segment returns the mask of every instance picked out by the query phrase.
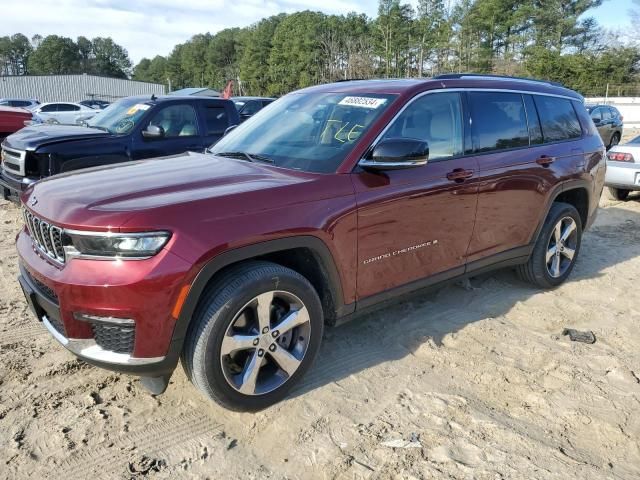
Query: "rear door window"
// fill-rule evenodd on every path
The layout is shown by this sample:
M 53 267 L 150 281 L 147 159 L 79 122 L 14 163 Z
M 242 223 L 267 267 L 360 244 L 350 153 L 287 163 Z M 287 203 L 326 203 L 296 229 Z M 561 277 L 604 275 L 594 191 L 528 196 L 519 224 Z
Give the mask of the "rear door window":
M 207 135 L 218 135 L 223 133 L 229 125 L 228 126 L 228 121 L 226 109 L 220 106 L 205 106 L 204 110 L 205 114 L 205 119 L 207 131 Z
M 76 106 L 76 105 L 61 103 L 62 104 L 58 104 L 58 106 L 57 111 L 62 112 L 67 112 L 80 110 L 80 107 Z
M 461 155 L 463 148 L 462 110 L 460 95 L 456 93 L 436 93 L 422 96 L 411 103 L 397 118 L 384 135 L 382 139 L 397 138 L 408 138 L 426 141 L 429 147 L 429 160 L 440 160 L 452 158 Z
M 544 142 L 547 143 L 567 140 L 580 137 L 582 132 L 578 118 L 570 100 L 562 98 L 539 95 L 535 95 L 534 97 L 541 123 Z
M 485 152 L 529 146 L 529 133 L 527 123 L 527 115 L 521 94 L 501 92 L 469 92 L 468 96 L 472 119 L 472 134 L 476 152 Z
M 49 104 L 51 105 L 46 105 L 41 108 L 41 112 L 49 113 L 50 112 L 54 112 L 58 111 L 58 105 L 56 104 Z

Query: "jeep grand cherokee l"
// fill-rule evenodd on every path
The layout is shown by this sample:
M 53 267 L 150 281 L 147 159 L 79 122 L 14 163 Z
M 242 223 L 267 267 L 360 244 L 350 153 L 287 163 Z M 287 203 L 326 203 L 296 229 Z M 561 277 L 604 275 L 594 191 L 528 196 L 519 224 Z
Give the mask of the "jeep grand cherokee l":
M 142 159 L 204 150 L 222 137 L 227 128 L 240 123 L 238 113 L 232 101 L 218 98 L 167 96 L 157 97 L 138 96 L 121 99 L 100 112 L 86 107 L 92 118 L 86 121 L 84 126 L 36 125 L 25 128 L 5 139 L 2 145 L 2 167 L 0 171 L 0 197 L 18 201 L 19 195 L 29 185 L 42 178 L 69 171 Z
M 582 233 L 594 219 L 605 176 L 605 148 L 578 94 L 554 84 L 515 79 L 456 75 L 432 79 L 357 81 L 311 87 L 286 95 L 233 130 L 205 154 L 191 154 L 63 175 L 34 184 L 22 196 L 25 227 L 17 236 L 21 284 L 33 311 L 55 338 L 78 357 L 98 366 L 140 375 L 144 385 L 157 394 L 163 392 L 180 358 L 190 380 L 210 398 L 232 409 L 257 410 L 280 400 L 309 368 L 319 349 L 324 325 L 402 293 L 492 268 L 516 266 L 524 279 L 542 288 L 553 288 L 567 279 L 578 257 Z

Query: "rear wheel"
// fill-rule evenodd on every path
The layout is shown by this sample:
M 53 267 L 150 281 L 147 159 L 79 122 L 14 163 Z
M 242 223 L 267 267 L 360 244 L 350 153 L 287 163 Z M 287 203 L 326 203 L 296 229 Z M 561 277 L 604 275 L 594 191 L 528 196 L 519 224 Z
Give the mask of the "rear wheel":
M 518 271 L 521 278 L 526 281 L 542 288 L 553 288 L 564 282 L 571 272 L 575 264 L 581 244 L 582 226 L 580 215 L 572 205 L 558 202 L 553 204 L 544 224 L 532 253 L 527 263 L 519 267 Z
M 616 200 L 623 201 L 627 200 L 630 190 L 626 189 L 622 189 L 611 187 L 609 187 L 609 192 L 612 198 Z
M 321 304 L 315 289 L 304 277 L 292 270 L 267 262 L 249 262 L 228 272 L 214 284 L 205 295 L 189 330 L 182 359 L 185 370 L 191 381 L 211 399 L 229 409 L 245 411 L 260 410 L 281 400 L 310 367 L 319 349 L 323 330 L 323 316 Z

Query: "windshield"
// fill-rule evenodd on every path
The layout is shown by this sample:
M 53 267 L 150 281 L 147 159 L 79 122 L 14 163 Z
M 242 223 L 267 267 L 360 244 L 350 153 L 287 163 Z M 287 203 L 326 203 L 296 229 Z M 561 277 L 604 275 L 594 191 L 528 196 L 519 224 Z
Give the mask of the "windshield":
M 640 136 L 639 136 L 637 137 L 636 137 L 629 141 L 628 143 L 635 144 L 640 144 Z
M 124 98 L 110 105 L 92 118 L 86 122 L 88 126 L 108 131 L 113 134 L 125 134 L 131 131 L 139 122 L 151 105 L 145 103 L 139 98 Z
M 231 156 L 247 155 L 249 160 L 264 160 L 281 167 L 313 172 L 324 173 L 334 172 L 373 122 L 387 109 L 396 95 L 380 94 L 311 93 L 288 94 L 276 101 L 267 108 L 262 110 L 235 129 L 208 150 L 213 154 Z

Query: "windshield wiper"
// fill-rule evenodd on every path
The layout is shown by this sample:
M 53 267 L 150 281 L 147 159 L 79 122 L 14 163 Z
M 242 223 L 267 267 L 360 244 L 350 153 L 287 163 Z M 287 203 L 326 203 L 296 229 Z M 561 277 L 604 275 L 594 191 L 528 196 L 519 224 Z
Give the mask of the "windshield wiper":
M 261 154 L 249 153 L 242 151 L 233 151 L 229 152 L 218 152 L 220 153 L 210 152 L 215 155 L 225 157 L 246 160 L 252 162 L 258 161 L 268 163 L 274 163 L 273 159 L 270 158 Z

